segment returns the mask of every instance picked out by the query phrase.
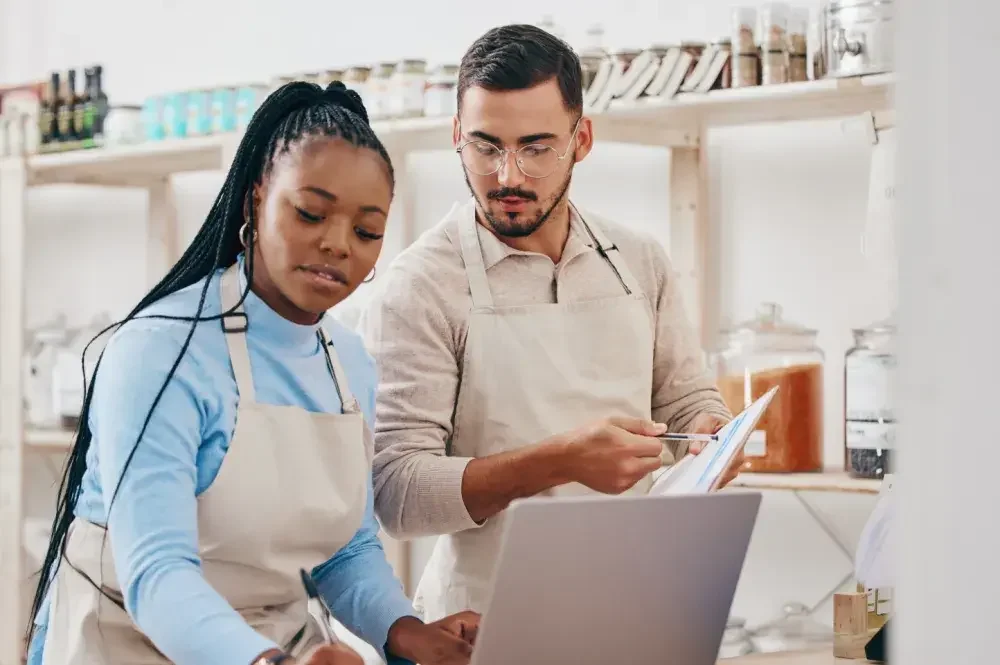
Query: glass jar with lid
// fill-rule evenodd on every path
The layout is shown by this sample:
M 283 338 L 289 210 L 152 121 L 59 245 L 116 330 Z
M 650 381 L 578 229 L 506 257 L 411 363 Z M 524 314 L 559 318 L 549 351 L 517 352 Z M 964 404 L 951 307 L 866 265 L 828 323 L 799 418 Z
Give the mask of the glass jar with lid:
M 845 358 L 845 443 L 847 467 L 853 476 L 865 478 L 881 478 L 887 473 L 893 473 L 893 452 L 896 435 L 896 418 L 893 395 L 893 385 L 896 366 L 895 342 L 897 330 L 891 319 L 854 330 L 854 346 L 847 351 Z
M 754 631 L 753 640 L 756 651 L 762 653 L 797 651 L 828 650 L 832 649 L 834 639 L 833 630 L 811 618 L 809 608 L 800 603 L 794 602 L 785 605 L 780 618 Z
M 428 78 L 427 86 L 424 95 L 424 105 L 423 114 L 428 117 L 450 116 L 457 114 L 457 82 L 458 64 L 444 64 L 433 69 Z
M 428 81 L 427 62 L 422 59 L 404 59 L 398 63 L 390 81 L 390 94 L 388 98 L 389 116 L 396 118 L 404 118 L 421 116 L 424 110 L 425 90 Z
M 372 70 L 368 86 L 368 96 L 365 100 L 370 121 L 375 121 L 391 117 L 391 87 L 392 77 L 398 64 L 394 62 L 383 62 L 377 64 Z
M 758 308 L 755 317 L 723 333 L 724 348 L 713 356 L 719 390 L 729 409 L 736 414 L 777 385 L 779 390 L 745 446 L 743 471 L 769 473 L 813 472 L 823 469 L 823 368 L 826 357 L 816 343 L 817 331 L 783 319 L 781 305 L 763 302 Z

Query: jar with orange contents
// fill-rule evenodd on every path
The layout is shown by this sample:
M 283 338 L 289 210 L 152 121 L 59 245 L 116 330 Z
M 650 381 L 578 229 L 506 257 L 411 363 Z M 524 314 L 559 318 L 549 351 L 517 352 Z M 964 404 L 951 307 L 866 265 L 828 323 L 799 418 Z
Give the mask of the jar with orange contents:
M 823 470 L 823 371 L 825 356 L 816 343 L 817 331 L 783 319 L 780 304 L 764 303 L 757 310 L 755 318 L 723 332 L 723 349 L 712 357 L 719 389 L 729 409 L 736 414 L 776 385 L 780 388 L 745 447 L 744 472 L 777 473 L 810 472 Z

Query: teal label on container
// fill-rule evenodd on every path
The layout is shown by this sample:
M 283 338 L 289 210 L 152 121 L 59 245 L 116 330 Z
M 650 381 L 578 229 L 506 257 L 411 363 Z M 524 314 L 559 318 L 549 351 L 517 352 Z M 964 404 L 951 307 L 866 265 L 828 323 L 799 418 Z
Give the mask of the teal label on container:
M 235 131 L 237 125 L 236 116 L 236 93 L 233 89 L 227 88 L 214 90 L 211 103 L 211 131 L 215 133 L 223 133 Z

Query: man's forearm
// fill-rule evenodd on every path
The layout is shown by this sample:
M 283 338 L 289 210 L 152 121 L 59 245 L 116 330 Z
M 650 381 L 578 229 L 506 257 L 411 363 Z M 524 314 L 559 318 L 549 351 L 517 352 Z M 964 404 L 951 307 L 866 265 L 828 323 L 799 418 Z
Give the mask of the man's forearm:
M 462 481 L 462 494 L 467 509 L 473 520 L 480 523 L 505 509 L 515 499 L 533 496 L 551 488 L 570 482 L 568 443 L 561 437 L 554 437 L 539 443 L 516 450 L 474 459 L 467 464 Z

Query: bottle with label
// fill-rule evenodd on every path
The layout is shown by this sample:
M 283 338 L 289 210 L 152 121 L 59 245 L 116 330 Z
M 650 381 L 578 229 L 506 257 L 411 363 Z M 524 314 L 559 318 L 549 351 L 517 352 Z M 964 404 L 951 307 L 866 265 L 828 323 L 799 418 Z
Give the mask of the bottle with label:
M 86 143 L 88 147 L 93 145 L 94 133 L 94 124 L 96 112 L 96 105 L 93 97 L 95 92 L 94 83 L 94 71 L 92 67 L 89 67 L 84 70 L 85 74 L 85 83 L 81 100 L 81 118 L 80 116 L 81 137 Z
M 45 147 L 57 137 L 57 130 L 54 113 L 58 91 L 58 74 L 52 74 L 50 81 L 46 85 L 39 109 L 39 137 L 41 149 L 45 150 Z
M 101 146 L 104 136 L 104 120 L 107 116 L 109 111 L 109 103 L 108 98 L 103 88 L 102 75 L 102 65 L 96 65 L 92 68 L 93 72 L 91 100 L 94 106 L 94 114 L 92 135 L 96 144 Z
M 59 140 L 65 143 L 73 140 L 73 96 L 69 74 L 68 76 L 60 81 L 59 96 L 59 102 L 57 114 L 57 122 L 59 134 Z
M 848 469 L 852 475 L 864 478 L 880 478 L 893 471 L 892 451 L 896 446 L 896 418 L 893 395 L 896 364 L 895 345 L 896 328 L 891 319 L 854 331 L 855 344 L 845 356 L 845 444 Z

